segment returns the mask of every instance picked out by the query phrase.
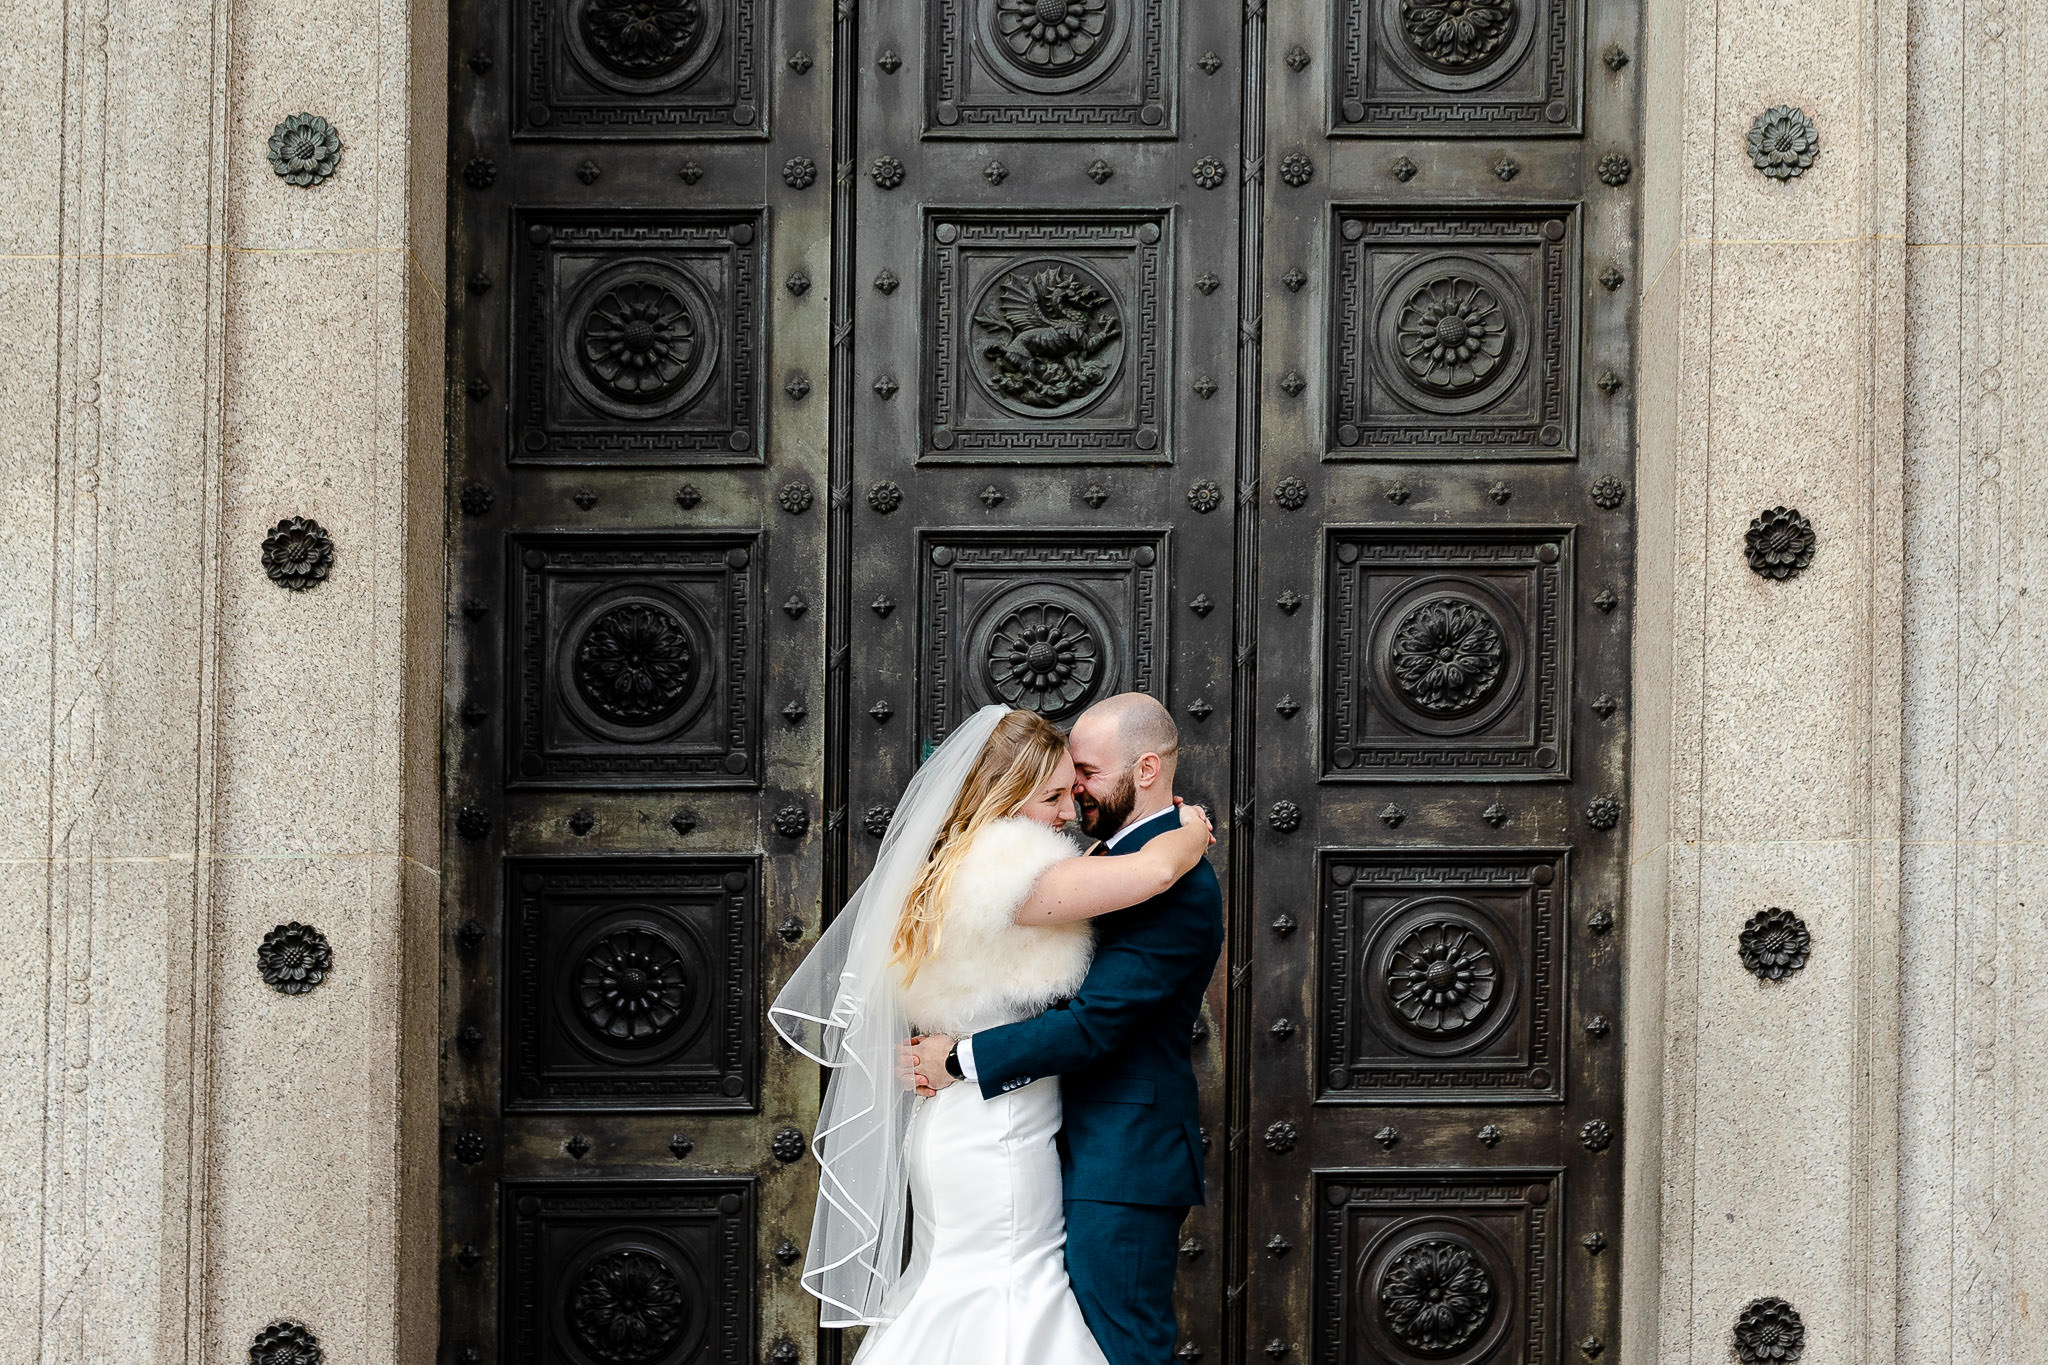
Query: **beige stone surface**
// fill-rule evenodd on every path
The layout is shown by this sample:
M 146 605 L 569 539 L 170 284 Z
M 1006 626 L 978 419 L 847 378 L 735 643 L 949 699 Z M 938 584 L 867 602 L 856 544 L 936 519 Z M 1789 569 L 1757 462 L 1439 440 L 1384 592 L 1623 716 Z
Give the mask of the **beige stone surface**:
M 52 665 L 57 607 L 48 588 L 52 534 L 59 503 L 59 471 L 49 456 L 49 434 L 55 426 L 57 367 L 49 342 L 58 306 L 58 269 L 54 259 L 0 257 L 0 367 L 15 380 L 0 387 L 0 437 L 8 495 L 0 501 L 0 580 L 24 589 L 0 594 L 0 633 L 10 644 L 0 651 L 0 808 L 15 816 L 0 831 L 0 858 L 40 859 L 48 854 Z
M 336 1363 L 428 1359 L 432 1342 L 437 820 L 427 814 L 437 780 L 441 555 L 441 18 L 415 25 L 399 0 L 365 0 L 320 18 L 269 2 L 138 1 L 19 9 L 0 57 L 0 438 L 9 493 L 0 511 L 0 893 L 16 912 L 0 945 L 1 1160 L 18 1178 L 0 1182 L 0 1358 L 58 1364 L 236 1360 L 256 1327 L 279 1315 L 315 1320 Z M 306 595 L 281 593 L 260 570 L 264 526 L 292 511 L 319 517 L 342 544 L 335 580 Z M 279 183 L 263 155 L 271 124 L 299 108 L 333 118 L 349 148 L 336 181 L 309 193 Z M 317 923 L 336 942 L 337 974 L 314 994 L 289 1000 L 262 986 L 253 959 L 263 932 L 292 917 Z
M 2042 179 L 2048 175 L 2047 88 L 2015 44 L 2048 20 L 2048 5 L 2032 1 L 1997 11 L 1914 9 L 1907 265 L 1909 320 L 1907 670 L 1904 1026 L 1901 1109 L 1901 1351 L 1912 1360 L 2048 1362 L 2048 1317 L 2038 1309 L 2048 1274 L 2048 1221 L 2034 1215 L 2048 1160 L 2030 1134 L 2047 1108 L 2048 932 L 2040 907 L 2048 687 L 2042 664 L 2048 619 L 2040 604 L 2048 497 L 2042 457 L 2044 362 L 2038 300 L 2048 277 Z
M 213 1045 L 208 1065 L 216 1122 L 208 1146 L 209 1192 L 204 1232 L 211 1255 L 207 1280 L 222 1357 L 277 1315 L 301 1316 L 329 1345 L 329 1359 L 356 1362 L 397 1360 L 399 1198 L 402 1162 L 398 1096 L 407 962 L 400 859 L 386 856 L 225 859 L 214 880 Z M 254 947 L 275 924 L 290 917 L 315 921 L 332 945 L 334 972 L 318 990 L 296 997 L 277 994 L 252 969 Z
M 391 445 L 377 406 L 404 398 L 376 381 L 380 335 L 400 330 L 381 322 L 380 258 L 367 253 L 274 254 L 241 252 L 231 259 L 227 305 L 238 322 L 227 367 L 221 602 L 227 623 L 220 655 L 220 851 L 232 855 L 397 851 L 400 812 L 374 795 L 397 790 L 390 770 L 399 758 L 394 670 L 400 665 L 402 612 L 386 599 L 388 582 L 403 575 L 402 510 L 379 505 L 406 495 L 402 469 L 385 468 Z M 274 523 L 293 514 L 317 520 L 334 539 L 334 563 L 329 580 L 309 592 L 283 592 L 266 577 L 260 558 L 264 534 Z M 313 779 L 314 789 L 293 793 L 276 782 L 284 773 Z M 337 356 L 357 357 L 356 365 L 328 363 Z
M 1775 38 L 1784 14 L 1758 0 L 1652 8 L 1647 66 L 1669 99 L 1649 101 L 1646 145 L 1668 163 L 1646 168 L 1639 420 L 1639 542 L 1629 1026 L 1630 1207 L 1645 1213 L 1629 1231 L 1623 1359 L 1721 1363 L 1741 1304 L 1767 1293 L 1791 1298 L 1808 1322 L 1805 1361 L 1868 1365 L 1900 1359 L 1895 1346 L 1898 1099 L 1898 750 L 1902 725 L 1903 256 L 1903 6 L 1843 4 L 1820 21 L 1850 41 L 1787 44 Z M 1778 102 L 1804 106 L 1821 126 L 1823 158 L 1810 174 L 1781 186 L 1750 168 L 1744 140 L 1752 117 Z M 1810 571 L 1785 584 L 1761 581 L 1743 563 L 1742 538 L 1751 516 L 1778 504 L 1800 507 L 1819 527 L 1820 550 Z M 1812 963 L 1793 980 L 1765 986 L 1741 969 L 1735 939 L 1748 915 L 1773 904 L 1797 910 L 1816 938 Z

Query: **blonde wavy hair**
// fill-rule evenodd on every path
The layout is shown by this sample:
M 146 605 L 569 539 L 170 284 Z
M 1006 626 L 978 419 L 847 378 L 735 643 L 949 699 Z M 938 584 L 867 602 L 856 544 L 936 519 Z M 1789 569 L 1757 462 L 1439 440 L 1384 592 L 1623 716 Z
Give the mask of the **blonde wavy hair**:
M 1014 709 L 997 722 L 941 828 L 926 861 L 906 900 L 892 940 L 891 964 L 901 966 L 905 986 L 938 951 L 950 883 L 977 833 L 994 820 L 1015 816 L 1055 772 L 1066 751 L 1066 739 L 1038 712 Z

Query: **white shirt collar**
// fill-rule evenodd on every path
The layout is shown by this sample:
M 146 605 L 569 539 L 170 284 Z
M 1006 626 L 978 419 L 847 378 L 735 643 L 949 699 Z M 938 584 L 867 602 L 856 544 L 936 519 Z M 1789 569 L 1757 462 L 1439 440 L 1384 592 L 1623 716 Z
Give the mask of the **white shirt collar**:
M 1127 824 L 1104 841 L 1107 848 L 1113 849 L 1130 834 L 1142 827 L 1167 816 L 1177 816 L 1178 806 L 1169 807 L 1144 818 Z

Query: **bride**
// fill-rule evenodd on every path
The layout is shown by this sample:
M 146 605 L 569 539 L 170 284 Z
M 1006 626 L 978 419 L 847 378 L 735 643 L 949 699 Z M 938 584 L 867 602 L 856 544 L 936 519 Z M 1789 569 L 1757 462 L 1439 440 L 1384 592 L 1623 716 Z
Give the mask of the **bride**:
M 1154 898 L 1196 865 L 1214 839 L 1199 807 L 1182 806 L 1181 825 L 1124 857 L 1086 859 L 1060 830 L 1073 816 L 1074 769 L 1061 734 L 1037 713 L 989 706 L 976 713 L 936 750 L 907 787 L 872 872 L 772 1006 L 770 1019 L 789 1043 L 832 1070 L 813 1145 L 820 1168 L 819 1198 L 802 1283 L 823 1305 L 823 1326 L 873 1326 L 854 1365 L 1105 1365 L 1084 1321 L 1065 1272 L 1057 1078 L 1042 1079 L 987 1099 L 965 1084 L 919 1099 L 898 1071 L 898 1046 L 914 1031 L 959 1037 L 1035 1015 L 1080 987 L 1092 956 L 1089 919 Z

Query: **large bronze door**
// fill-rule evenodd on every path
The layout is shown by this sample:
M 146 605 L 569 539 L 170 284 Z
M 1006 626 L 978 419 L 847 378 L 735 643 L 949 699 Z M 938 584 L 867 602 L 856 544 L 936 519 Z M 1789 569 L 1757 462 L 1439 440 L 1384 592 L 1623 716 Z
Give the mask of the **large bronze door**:
M 1277 9 L 1269 16 L 1266 113 L 1258 552 L 1251 585 L 1256 703 L 1238 717 L 1258 731 L 1253 800 L 1238 829 L 1256 859 L 1237 921 L 1238 1037 L 1249 1054 L 1243 1136 L 1248 1343 L 1326 1365 L 1357 1361 L 1545 1362 L 1596 1357 L 1615 1338 L 1619 1197 L 1619 901 L 1625 882 L 1623 811 L 1632 525 L 1629 395 L 1635 96 L 1627 68 L 1636 19 L 1629 7 L 1547 0 L 1330 2 Z
M 905 778 L 965 711 L 999 700 L 1065 719 L 1112 690 L 1151 691 L 1183 724 L 1183 790 L 1218 810 L 1231 942 L 1191 1046 L 1204 1091 L 1211 1197 L 1183 1231 L 1181 1361 L 1549 1363 L 1614 1340 L 1619 1167 L 1617 1010 L 1632 521 L 1629 418 L 1634 13 L 1606 0 L 1210 6 L 1131 0 L 457 0 L 452 21 L 450 192 L 451 521 L 446 770 L 443 1359 L 597 1365 L 833 1359 L 842 1348 L 796 1285 L 815 1184 L 806 1146 L 820 1078 L 765 1028 L 764 1007 L 869 863 Z
M 764 1007 L 817 927 L 829 837 L 825 796 L 828 400 L 834 83 L 832 7 L 817 0 L 474 0 L 453 10 L 450 174 L 451 578 L 447 692 L 443 1360 L 751 1363 L 787 1337 L 811 1355 L 815 1317 L 794 1282 L 812 1194 L 804 1147 L 817 1092 L 815 1070 L 765 1038 Z

